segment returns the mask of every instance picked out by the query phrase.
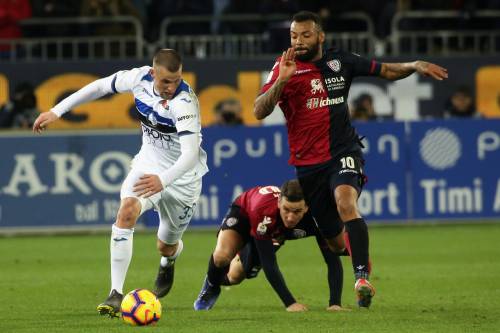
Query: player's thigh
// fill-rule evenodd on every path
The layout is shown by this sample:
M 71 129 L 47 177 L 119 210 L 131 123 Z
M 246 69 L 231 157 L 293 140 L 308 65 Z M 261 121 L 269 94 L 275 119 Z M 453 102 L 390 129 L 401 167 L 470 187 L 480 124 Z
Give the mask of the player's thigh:
M 128 198 L 133 198 L 137 199 L 140 205 L 140 211 L 139 216 L 147 210 L 153 208 L 155 202 L 157 202 L 161 197 L 161 193 L 158 193 L 148 198 L 142 198 L 137 196 L 133 189 L 135 184 L 139 181 L 140 177 L 144 175 L 144 172 L 140 171 L 136 169 L 132 168 L 123 182 L 121 188 L 120 193 L 120 197 L 123 203 L 124 200 Z
M 332 193 L 335 193 L 335 197 L 346 195 L 350 197 L 354 197 L 356 199 L 361 193 L 366 180 L 363 169 L 364 169 L 364 160 L 361 153 L 354 152 L 342 155 L 334 161 L 333 169 L 330 175 L 329 183 Z M 341 185 L 344 189 L 348 187 L 352 188 L 352 190 L 350 189 L 339 191 L 339 195 L 337 195 L 336 190 Z
M 232 230 L 236 232 L 241 236 L 245 243 L 249 241 L 251 237 L 250 236 L 250 223 L 248 219 L 242 211 L 242 208 L 233 202 L 228 211 L 223 219 L 218 232 L 219 233 L 225 230 Z
M 329 184 L 329 170 L 325 170 L 322 172 L 318 172 L 304 177 L 300 177 L 299 180 L 307 203 L 316 223 L 318 228 L 326 239 L 332 239 L 339 235 L 343 229 L 343 225 L 340 220 L 334 199 Z
M 159 240 L 165 244 L 169 245 L 176 244 L 187 228 L 193 216 L 201 191 L 201 179 L 190 184 L 181 186 L 171 185 L 161 192 L 161 198 L 155 203 L 155 207 L 159 215 L 160 222 L 157 235 Z
M 255 245 L 254 241 L 250 241 L 245 244 L 245 246 L 240 250 L 239 255 L 240 259 L 242 268 L 243 269 L 245 278 L 249 279 L 254 278 L 257 276 L 261 269 L 261 264 L 259 255 Z
M 214 252 L 214 256 L 220 260 L 225 261 L 231 261 L 235 257 L 239 250 L 243 247 L 245 243 L 244 239 L 237 231 L 230 229 L 221 230 L 218 234 L 217 243 Z
M 213 257 L 225 262 L 234 258 L 236 254 L 246 243 L 250 241 L 250 223 L 248 219 L 244 214 L 241 207 L 233 202 L 225 216 L 220 226 L 217 236 L 217 242 Z
M 238 284 L 245 279 L 245 272 L 242 263 L 238 254 L 231 260 L 231 261 L 229 270 L 227 274 L 229 281 L 231 285 Z
M 363 172 L 364 161 L 360 153 L 353 153 L 343 155 L 337 158 L 334 165 L 334 172 L 331 173 L 330 182 L 330 186 L 331 190 L 334 195 L 335 203 L 342 219 L 359 217 L 359 213 L 357 211 L 357 200 L 363 188 L 366 178 Z

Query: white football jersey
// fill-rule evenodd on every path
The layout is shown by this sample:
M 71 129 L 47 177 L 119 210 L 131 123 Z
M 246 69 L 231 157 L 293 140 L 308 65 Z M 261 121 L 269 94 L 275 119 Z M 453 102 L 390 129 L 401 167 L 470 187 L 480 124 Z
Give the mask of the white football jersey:
M 117 72 L 111 81 L 112 89 L 115 93 L 129 91 L 133 93 L 138 114 L 142 124 L 142 146 L 139 153 L 135 156 L 132 167 L 147 173 L 160 173 L 171 167 L 181 155 L 179 136 L 192 133 L 199 136 L 201 145 L 201 124 L 199 104 L 196 95 L 187 83 L 182 80 L 171 100 L 163 100 L 155 91 L 150 65 L 129 70 Z M 198 161 L 194 168 L 175 181 L 174 184 L 185 184 L 201 177 L 209 170 L 206 163 L 207 157 L 206 153 L 201 147 Z

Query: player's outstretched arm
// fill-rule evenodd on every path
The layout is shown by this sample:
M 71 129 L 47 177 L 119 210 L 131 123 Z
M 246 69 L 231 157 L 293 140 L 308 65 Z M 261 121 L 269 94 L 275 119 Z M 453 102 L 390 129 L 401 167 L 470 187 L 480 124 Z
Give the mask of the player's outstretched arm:
M 270 89 L 256 98 L 254 106 L 254 114 L 257 119 L 261 120 L 271 114 L 279 100 L 284 87 L 290 78 L 296 71 L 295 52 L 293 48 L 289 48 L 288 50 L 283 52 L 279 66 L 279 73 L 278 77 Z
M 440 81 L 448 78 L 448 71 L 444 68 L 435 64 L 423 61 L 418 60 L 418 61 L 403 63 L 382 63 L 381 71 L 379 76 L 389 80 L 397 80 L 402 79 L 410 75 L 415 72 L 427 77 L 431 77 L 435 79 Z
M 33 132 L 36 133 L 40 133 L 44 130 L 45 130 L 47 126 L 51 123 L 55 121 L 59 118 L 54 112 L 50 111 L 39 114 L 33 125 Z
M 33 131 L 36 133 L 41 133 L 48 125 L 56 120 L 74 107 L 87 102 L 95 100 L 107 94 L 114 92 L 112 87 L 115 75 L 96 80 L 88 84 L 66 98 L 53 107 L 49 112 L 42 113 L 36 120 L 33 126 Z
M 264 272 L 267 279 L 286 307 L 286 310 L 290 312 L 296 312 L 307 311 L 307 307 L 304 305 L 297 302 L 287 287 L 281 272 L 278 267 L 275 253 L 272 242 L 271 240 L 261 240 L 255 239 L 255 244 L 261 263 Z

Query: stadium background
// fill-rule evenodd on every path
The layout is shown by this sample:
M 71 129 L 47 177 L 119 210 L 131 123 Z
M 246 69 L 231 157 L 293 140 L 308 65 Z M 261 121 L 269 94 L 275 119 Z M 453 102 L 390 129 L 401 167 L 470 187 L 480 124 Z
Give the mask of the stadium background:
M 14 113 L 45 112 L 67 95 L 95 79 L 125 69 L 149 64 L 153 53 L 158 47 L 175 47 L 185 56 L 185 78 L 197 92 L 201 103 L 204 132 L 204 147 L 209 154 L 210 173 L 205 177 L 202 197 L 192 225 L 217 225 L 229 202 L 244 189 L 259 184 L 278 184 L 294 175 L 287 163 L 287 140 L 280 111 L 261 123 L 252 116 L 253 103 L 279 51 L 287 46 L 287 21 L 295 9 L 307 6 L 297 1 L 262 1 L 246 7 L 237 1 L 164 1 L 135 2 L 123 1 L 92 1 L 74 2 L 72 9 L 58 1 L 34 2 L 31 7 L 31 16 L 10 24 L 13 37 L 0 40 L 0 102 L 4 116 L 25 86 L 31 87 L 37 102 L 28 110 L 14 109 Z M 473 2 L 441 2 L 431 5 L 415 1 L 382 1 L 377 8 L 368 4 L 339 5 L 335 2 L 316 2 L 314 9 L 324 17 L 328 46 L 336 45 L 382 61 L 407 61 L 423 59 L 440 64 L 449 70 L 450 80 L 439 82 L 414 75 L 396 82 L 366 78 L 356 79 L 350 90 L 349 103 L 353 110 L 362 96 L 371 95 L 374 112 L 367 121 L 355 122 L 360 134 L 365 136 L 368 183 L 359 204 L 368 221 L 384 223 L 445 220 L 498 219 L 500 212 L 500 180 L 496 166 L 500 164 L 500 95 L 498 55 L 500 51 L 499 12 L 495 1 Z M 11 232 L 19 228 L 92 229 L 110 225 L 118 204 L 119 185 L 126 174 L 128 162 L 139 146 L 138 123 L 132 96 L 119 94 L 77 107 L 52 127 L 48 136 L 40 138 L 16 129 L 4 129 L 0 134 L 3 158 L 0 167 L 0 232 Z M 471 93 L 473 114 L 454 118 L 449 112 L 451 96 L 463 87 Z M 243 126 L 220 125 L 217 113 L 220 106 L 228 101 L 237 104 Z M 152 227 L 158 222 L 151 212 L 142 222 Z M 16 0 L 19 19 L 26 1 Z M 24 210 L 25 204 L 36 209 Z
M 0 118 L 11 110 L 20 91 L 31 90 L 37 103 L 19 112 L 25 121 L 0 130 L 0 235 L 35 235 L 0 239 L 1 331 L 45 332 L 121 331 L 125 328 L 110 321 L 97 321 L 92 312 L 108 285 L 108 233 L 118 205 L 119 188 L 131 158 L 140 146 L 140 134 L 131 95 L 114 95 L 76 108 L 42 136 L 35 136 L 27 129 L 31 115 L 46 111 L 59 100 L 93 80 L 122 69 L 148 64 L 157 47 L 176 47 L 185 57 L 185 78 L 195 89 L 201 101 L 204 143 L 211 171 L 204 179 L 203 195 L 185 240 L 187 247 L 178 268 L 177 283 L 167 301 L 167 315 L 160 323 L 178 332 L 207 331 L 262 331 L 260 327 L 277 327 L 277 331 L 331 331 L 332 319 L 323 313 L 326 287 L 325 270 L 310 239 L 288 245 L 279 255 L 281 269 L 300 298 L 312 305 L 310 315 L 283 318 L 282 309 L 271 289 L 262 287 L 264 277 L 225 292 L 212 314 L 192 314 L 191 306 L 202 280 L 208 255 L 215 242 L 213 231 L 233 197 L 245 188 L 262 184 L 278 184 L 294 175 L 289 166 L 285 127 L 278 112 L 261 124 L 252 118 L 253 101 L 281 49 L 287 45 L 287 21 L 296 9 L 316 10 L 325 19 L 328 45 L 336 45 L 384 61 L 430 60 L 449 69 L 450 78 L 442 83 L 415 75 L 397 82 L 361 78 L 354 81 L 348 100 L 353 109 L 361 95 L 371 95 L 376 114 L 368 120 L 354 122 L 359 132 L 365 135 L 368 183 L 359 204 L 371 227 L 371 246 L 375 264 L 374 276 L 378 294 L 371 312 L 340 315 L 333 326 L 340 331 L 441 331 L 498 331 L 499 289 L 495 282 L 499 275 L 498 223 L 500 219 L 500 41 L 500 5 L 498 1 L 343 1 L 200 1 L 160 0 L 138 1 L 114 0 L 99 1 L 107 10 L 92 9 L 97 0 L 45 1 L 0 0 L 0 9 L 16 2 L 16 19 L 0 17 L 0 91 Z M 157 265 L 157 256 L 153 253 L 155 214 L 150 212 L 140 222 L 149 231 L 136 238 L 134 256 L 126 287 L 149 286 Z M 466 117 L 452 117 L 448 111 L 451 96 L 462 86 L 472 93 L 474 113 Z M 239 102 L 244 126 L 217 125 L 217 107 L 227 99 Z M 343 302 L 352 307 L 350 264 L 344 260 L 346 279 Z M 44 236 L 75 231 L 79 236 Z M 204 233 L 200 227 L 212 227 Z M 311 272 L 318 281 L 303 272 Z

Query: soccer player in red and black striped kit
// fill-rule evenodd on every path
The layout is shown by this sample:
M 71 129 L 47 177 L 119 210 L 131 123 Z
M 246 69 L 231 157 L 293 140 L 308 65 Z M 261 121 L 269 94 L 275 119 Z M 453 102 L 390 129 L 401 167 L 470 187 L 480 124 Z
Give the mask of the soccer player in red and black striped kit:
M 350 121 L 347 99 L 352 79 L 357 76 L 377 76 L 391 80 L 402 79 L 416 72 L 424 76 L 429 76 L 437 80 L 442 80 L 448 77 L 447 70 L 434 64 L 423 61 L 417 61 L 405 63 L 382 63 L 364 58 L 358 55 L 337 49 L 322 50 L 325 37 L 319 16 L 310 12 L 300 12 L 294 15 L 290 29 L 291 47 L 278 58 L 267 80 L 255 102 L 254 113 L 256 118 L 260 120 L 271 114 L 277 103 L 280 107 L 286 118 L 290 151 L 289 163 L 294 165 L 308 205 L 331 250 L 335 252 L 343 252 L 346 245 L 344 238 L 344 228 L 348 235 L 355 278 L 355 289 L 360 307 L 369 307 L 375 291 L 369 280 L 369 241 L 367 225 L 358 210 L 357 201 L 364 184 L 362 148 L 361 141 Z
M 222 223 L 217 235 L 217 244 L 214 251 L 210 256 L 207 273 L 201 290 L 193 305 L 195 310 L 210 310 L 215 304 L 221 292 L 221 285 L 230 285 L 237 284 L 245 278 L 254 278 L 262 267 L 266 278 L 280 298 L 288 312 L 298 312 L 307 311 L 307 306 L 298 302 L 291 293 L 279 268 L 276 253 L 285 240 L 299 239 L 304 237 L 315 236 L 328 269 L 328 283 L 330 290 L 330 295 L 328 311 L 346 311 L 341 305 L 341 296 L 343 285 L 343 267 L 338 255 L 330 251 L 313 220 L 304 199 L 302 188 L 297 180 L 293 179 L 285 182 L 280 188 L 273 186 L 257 186 L 244 192 L 234 200 Z

